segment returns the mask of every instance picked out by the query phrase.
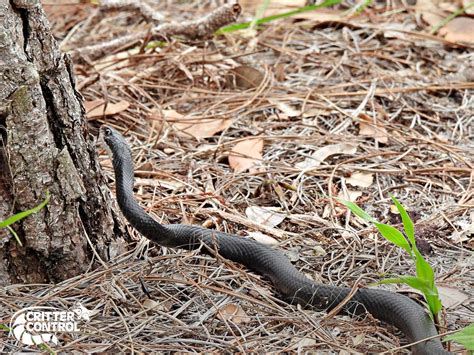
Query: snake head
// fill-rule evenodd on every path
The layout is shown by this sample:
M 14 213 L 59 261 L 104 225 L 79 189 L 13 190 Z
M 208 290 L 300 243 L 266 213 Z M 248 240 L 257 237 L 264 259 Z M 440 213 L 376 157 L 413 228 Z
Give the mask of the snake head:
M 102 125 L 100 128 L 100 136 L 107 145 L 109 146 L 113 144 L 114 136 L 115 135 L 116 137 L 121 135 L 117 132 L 117 131 L 110 127 L 106 125 Z
M 119 132 L 107 125 L 100 126 L 100 138 L 105 142 L 105 146 L 111 156 L 115 157 L 119 157 L 131 156 L 130 148 L 129 148 L 127 143 L 124 138 Z
M 116 151 L 117 149 L 127 145 L 125 140 L 121 134 L 117 131 L 109 126 L 103 124 L 100 128 L 100 137 L 106 144 L 107 148 L 111 149 L 112 151 Z

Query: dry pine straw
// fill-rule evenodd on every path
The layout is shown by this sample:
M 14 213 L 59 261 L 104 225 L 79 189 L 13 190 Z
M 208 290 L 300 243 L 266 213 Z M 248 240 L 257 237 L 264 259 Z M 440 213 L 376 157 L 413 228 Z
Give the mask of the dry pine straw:
M 108 56 L 95 66 L 77 65 L 78 83 L 86 100 L 105 98 L 111 102 L 128 101 L 131 107 L 116 115 L 90 122 L 92 128 L 106 122 L 126 134 L 133 148 L 138 181 L 137 196 L 148 211 L 165 223 L 194 223 L 241 235 L 252 229 L 243 223 L 247 206 L 278 206 L 289 216 L 270 235 L 280 240 L 279 248 L 289 253 L 300 270 L 319 282 L 340 285 L 366 284 L 380 279 L 380 273 L 402 274 L 414 271 L 407 257 L 327 197 L 337 195 L 344 188 L 342 180 L 355 171 L 375 174 L 374 184 L 363 190 L 358 202 L 381 221 L 399 225 L 401 219 L 389 210 L 388 192 L 394 194 L 408 208 L 430 263 L 434 266 L 439 283 L 467 293 L 471 298 L 447 310 L 447 330 L 458 329 L 474 321 L 472 241 L 458 241 L 448 238 L 470 221 L 473 204 L 473 140 L 472 53 L 408 34 L 392 37 L 383 35 L 389 23 L 415 21 L 409 12 L 396 12 L 390 16 L 377 17 L 379 24 L 369 24 L 310 27 L 307 23 L 280 22 L 264 27 L 256 37 L 236 33 L 207 42 L 170 40 L 165 47 L 127 56 Z M 2 319 L 6 320 L 15 310 L 37 304 L 68 308 L 78 301 L 97 312 L 90 322 L 81 324 L 82 334 L 62 336 L 59 351 L 256 351 L 260 352 L 314 350 L 378 352 L 400 346 L 399 334 L 368 317 L 358 320 L 290 307 L 276 298 L 269 283 L 235 264 L 189 252 L 170 250 L 150 245 L 131 229 L 138 243 L 111 263 L 57 285 L 17 285 L 1 290 Z M 160 119 L 159 109 L 171 109 L 203 119 L 223 118 L 233 120 L 228 128 L 212 137 L 198 139 L 182 135 Z M 234 174 L 228 166 L 227 153 L 238 141 L 259 134 L 265 142 L 260 172 Z M 104 16 L 90 31 L 83 45 L 94 43 L 119 32 L 143 29 L 143 21 L 123 11 Z M 266 74 L 260 86 L 246 91 L 233 87 L 223 87 L 225 72 L 239 65 L 249 65 Z M 323 146 L 343 142 L 358 144 L 356 154 L 332 156 L 319 166 L 304 173 L 295 165 Z M 63 37 L 74 24 L 84 20 L 92 9 L 82 5 L 50 17 L 57 35 Z M 359 117 L 353 117 L 356 109 L 377 121 L 389 139 L 385 144 L 359 134 Z M 198 16 L 205 8 L 164 4 L 160 9 L 166 18 Z M 302 114 L 290 118 L 274 104 L 283 102 Z M 100 158 L 113 190 L 113 174 L 105 152 Z M 18 350 L 12 339 L 1 338 L 0 352 Z M 218 310 L 225 312 L 237 305 L 240 317 L 223 317 Z M 157 302 L 153 310 L 146 309 L 149 299 Z M 322 256 L 314 252 L 318 246 L 327 252 Z

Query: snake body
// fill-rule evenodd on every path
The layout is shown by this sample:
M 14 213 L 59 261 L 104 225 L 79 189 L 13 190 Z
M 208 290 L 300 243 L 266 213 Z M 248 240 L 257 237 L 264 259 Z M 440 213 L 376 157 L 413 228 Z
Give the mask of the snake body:
M 299 272 L 281 252 L 255 241 L 234 235 L 194 226 L 178 224 L 162 225 L 144 211 L 135 199 L 133 191 L 134 179 L 134 169 L 131 151 L 122 135 L 110 127 L 104 126 L 101 128 L 104 140 L 111 153 L 115 176 L 117 201 L 124 216 L 132 226 L 148 239 L 162 246 L 193 250 L 205 245 L 209 253 L 213 250 L 218 252 L 222 257 L 244 265 L 248 268 L 270 279 L 284 300 L 292 304 L 298 304 L 318 310 L 332 310 L 351 293 L 351 288 L 333 286 L 315 283 Z M 410 342 L 421 342 L 412 346 L 412 351 L 417 354 L 450 354 L 443 347 L 438 337 L 436 328 L 430 317 L 421 306 L 406 296 L 384 290 L 363 288 L 356 291 L 350 300 L 342 308 L 339 312 L 350 315 L 360 315 L 367 311 L 376 318 L 393 325 L 404 333 Z M 430 340 L 420 341 L 431 337 L 436 337 Z

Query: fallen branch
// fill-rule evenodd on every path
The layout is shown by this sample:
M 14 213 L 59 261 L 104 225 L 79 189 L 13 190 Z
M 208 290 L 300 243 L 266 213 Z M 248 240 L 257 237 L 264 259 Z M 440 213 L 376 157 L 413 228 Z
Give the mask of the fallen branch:
M 129 48 L 149 35 L 149 40 L 176 35 L 181 35 L 191 39 L 204 38 L 211 35 L 219 28 L 235 21 L 241 13 L 241 7 L 237 4 L 226 4 L 200 19 L 178 23 L 163 24 L 152 28 L 150 37 L 150 31 L 143 31 L 128 35 L 106 42 L 80 48 L 70 52 L 71 57 L 75 62 L 84 61 L 93 61 L 98 59 L 119 49 Z

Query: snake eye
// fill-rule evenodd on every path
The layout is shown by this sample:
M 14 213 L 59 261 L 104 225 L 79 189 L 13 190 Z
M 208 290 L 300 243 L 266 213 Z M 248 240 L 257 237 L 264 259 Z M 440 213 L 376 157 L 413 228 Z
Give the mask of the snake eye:
M 103 131 L 105 136 L 107 136 L 107 137 L 112 135 L 112 130 L 110 128 L 106 127 L 105 127 Z

